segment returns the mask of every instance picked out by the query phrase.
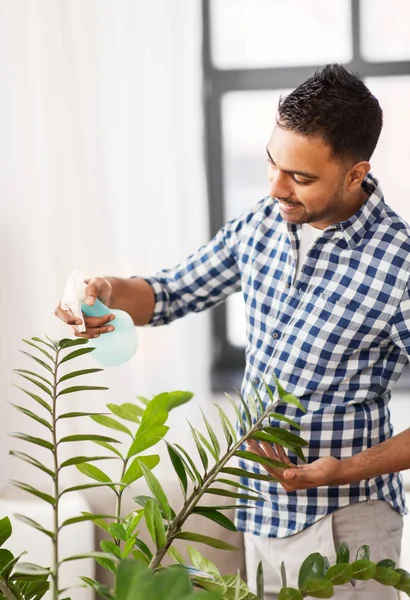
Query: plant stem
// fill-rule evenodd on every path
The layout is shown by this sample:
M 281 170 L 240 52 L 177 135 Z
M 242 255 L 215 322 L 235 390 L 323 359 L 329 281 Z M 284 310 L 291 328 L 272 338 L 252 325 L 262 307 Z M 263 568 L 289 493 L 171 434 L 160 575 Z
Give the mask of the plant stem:
M 219 474 L 225 465 L 234 455 L 246 440 L 257 431 L 262 423 L 273 410 L 273 405 L 269 405 L 264 412 L 240 440 L 236 442 L 232 448 L 228 448 L 226 452 L 223 456 L 205 476 L 201 486 L 199 488 L 195 488 L 189 497 L 185 502 L 181 510 L 172 521 L 167 533 L 167 540 L 165 545 L 157 550 L 148 567 L 153 570 L 159 566 L 167 551 L 180 531 L 183 525 L 192 512 L 195 507 Z
M 118 524 L 121 520 L 122 497 L 123 493 L 126 488 L 125 487 L 121 489 L 121 485 L 120 488 L 116 493 L 117 497 L 116 508 L 116 521 Z M 123 466 L 120 481 L 123 481 L 123 478 L 125 474 L 127 466 L 128 458 L 123 459 Z M 115 539 L 115 543 L 119 546 L 120 546 L 120 541 L 119 539 Z
M 51 575 L 51 594 L 52 600 L 58 600 L 59 594 L 59 550 L 58 546 L 59 528 L 59 468 L 58 461 L 57 424 L 57 384 L 59 349 L 56 349 L 56 356 L 54 368 L 53 393 L 52 402 L 52 440 L 54 447 L 53 454 L 55 475 L 53 479 L 54 485 L 54 496 L 55 500 L 53 520 L 53 530 L 54 534 L 53 543 L 53 561 Z

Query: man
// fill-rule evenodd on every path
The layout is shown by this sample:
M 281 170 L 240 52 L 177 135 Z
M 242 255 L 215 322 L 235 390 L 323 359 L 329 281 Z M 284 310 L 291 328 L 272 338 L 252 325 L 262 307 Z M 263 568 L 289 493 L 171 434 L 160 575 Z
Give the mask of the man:
M 266 400 L 263 380 L 275 391 L 274 373 L 285 389 L 299 397 L 307 412 L 279 402 L 276 411 L 298 421 L 309 444 L 306 451 L 308 463 L 330 456 L 335 460 L 347 459 L 391 438 L 388 405 L 392 384 L 397 381 L 410 353 L 410 229 L 385 203 L 378 181 L 369 173 L 370 161 L 382 128 L 382 112 L 378 102 L 359 78 L 337 65 L 328 65 L 280 101 L 276 125 L 267 146 L 270 195 L 246 214 L 223 227 L 213 240 L 175 268 L 166 270 L 146 279 L 95 278 L 88 282 L 89 304 L 97 297 L 111 307 L 128 311 L 136 325 L 163 325 L 186 314 L 214 306 L 241 289 L 246 303 L 247 329 L 246 370 L 242 391 L 245 398 L 257 387 Z M 264 563 L 266 599 L 275 599 L 280 588 L 279 563 L 285 561 L 289 585 L 296 586 L 299 565 L 310 552 L 318 551 L 335 561 L 335 548 L 342 541 L 349 542 L 353 554 L 363 542 L 371 545 L 372 559 L 399 558 L 404 504 L 401 476 L 393 473 L 378 476 L 377 471 L 355 477 L 327 482 L 331 485 L 312 487 L 298 482 L 299 467 L 293 471 L 294 481 L 279 473 L 283 484 L 244 479 L 244 483 L 254 486 L 266 499 L 255 508 L 247 509 L 246 502 L 237 513 L 237 528 L 245 533 L 248 578 L 252 590 L 255 586 L 255 571 L 260 559 Z M 358 582 L 337 588 L 336 598 L 356 598 L 359 591 L 361 600 L 394 599 L 394 591 L 373 582 Z M 95 337 L 113 329 L 108 317 L 86 319 L 87 330 L 83 337 Z M 262 469 L 259 464 L 243 461 L 241 466 L 249 472 Z M 274 447 L 252 444 L 253 451 L 275 453 Z M 57 308 L 57 316 L 75 326 L 76 320 Z M 300 466 L 300 461 L 290 453 L 289 461 Z

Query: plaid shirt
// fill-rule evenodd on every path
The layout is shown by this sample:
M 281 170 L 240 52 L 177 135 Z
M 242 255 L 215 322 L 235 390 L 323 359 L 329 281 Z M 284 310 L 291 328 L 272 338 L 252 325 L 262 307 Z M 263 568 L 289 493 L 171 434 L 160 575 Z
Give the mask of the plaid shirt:
M 231 294 L 241 290 L 245 299 L 247 326 L 246 369 L 242 390 L 244 397 L 254 393 L 252 383 L 258 387 L 263 399 L 268 401 L 262 379 L 275 391 L 274 372 L 284 388 L 299 398 L 307 413 L 280 401 L 275 410 L 297 421 L 303 428 L 302 436 L 309 442 L 304 451 L 308 462 L 330 455 L 339 458 L 349 457 L 392 436 L 388 405 L 392 388 L 407 363 L 410 350 L 410 228 L 385 202 L 377 180 L 369 173 L 362 186 L 371 195 L 358 212 L 347 221 L 326 227 L 309 251 L 299 277 L 295 280 L 300 226 L 289 224 L 282 219 L 276 200 L 269 197 L 258 203 L 254 209 L 223 227 L 212 241 L 175 268 L 163 271 L 148 279 L 156 294 L 156 305 L 151 325 L 165 324 L 188 313 L 200 311 L 218 304 Z M 402 514 L 406 512 L 401 474 L 390 474 L 347 485 L 315 488 L 288 493 L 278 484 L 250 479 L 241 480 L 264 496 L 265 501 L 256 503 L 257 508 L 247 509 L 245 500 L 237 513 L 237 529 L 264 536 L 285 537 L 300 531 L 334 510 L 363 500 L 385 500 Z M 242 460 L 240 466 L 248 471 L 265 472 L 258 464 Z M 300 465 L 299 459 L 290 452 L 291 461 Z M 276 426 L 288 426 L 283 422 L 275 422 Z

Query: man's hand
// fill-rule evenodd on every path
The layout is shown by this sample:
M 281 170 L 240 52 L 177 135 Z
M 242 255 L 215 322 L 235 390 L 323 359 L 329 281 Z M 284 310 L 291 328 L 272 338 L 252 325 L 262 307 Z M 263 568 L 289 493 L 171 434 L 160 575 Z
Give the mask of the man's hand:
M 287 469 L 264 467 L 271 476 L 276 478 L 287 492 L 303 489 L 312 488 L 322 486 L 334 485 L 336 481 L 341 461 L 332 457 L 327 457 L 321 458 L 307 465 L 295 466 L 291 463 L 284 450 L 280 445 L 275 445 L 265 442 L 258 442 L 254 440 L 248 440 L 247 445 L 249 450 L 256 454 L 284 462 L 293 466 Z
M 68 311 L 62 310 L 59 303 L 55 311 L 55 315 L 67 324 L 72 326 L 75 336 L 89 339 L 99 337 L 100 334 L 106 333 L 114 330 L 113 326 L 108 324 L 115 318 L 111 313 L 102 317 L 84 317 L 84 322 L 87 330 L 83 333 L 78 332 L 76 326 L 81 324 L 81 321 L 79 320 Z M 112 285 L 107 279 L 101 278 L 92 278 L 84 281 L 88 284 L 86 290 L 86 303 L 92 307 L 98 297 L 106 306 L 109 306 L 112 295 Z

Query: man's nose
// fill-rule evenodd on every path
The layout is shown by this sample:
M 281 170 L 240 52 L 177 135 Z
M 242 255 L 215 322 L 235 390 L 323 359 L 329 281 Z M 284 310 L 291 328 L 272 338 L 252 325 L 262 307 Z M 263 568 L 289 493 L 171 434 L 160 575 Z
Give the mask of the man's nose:
M 290 189 L 288 179 L 286 173 L 278 171 L 272 175 L 269 180 L 270 184 L 270 197 L 287 198 L 292 195 L 292 190 Z

